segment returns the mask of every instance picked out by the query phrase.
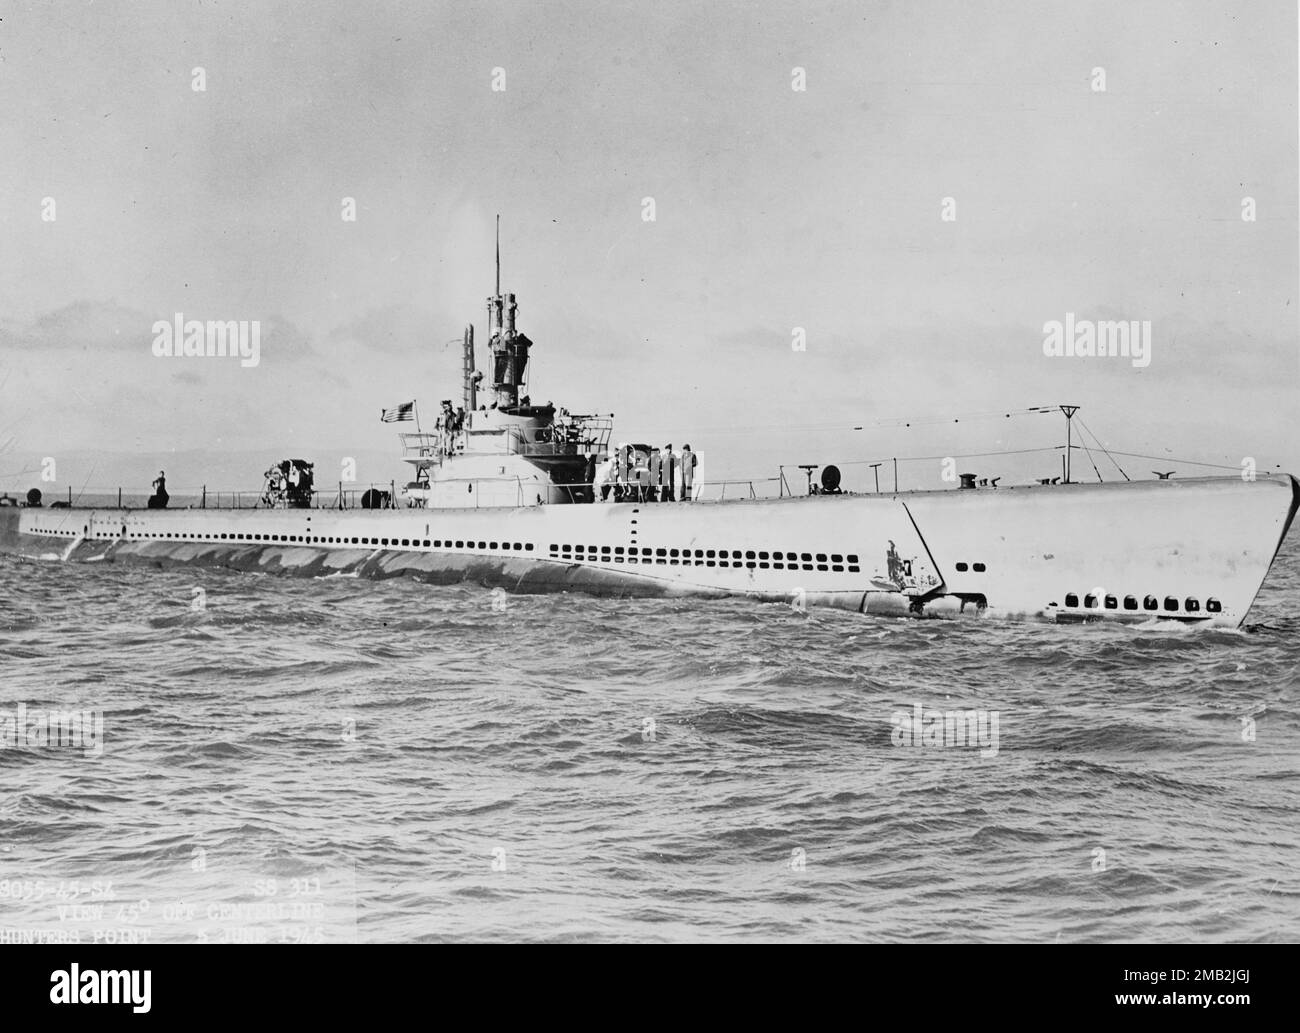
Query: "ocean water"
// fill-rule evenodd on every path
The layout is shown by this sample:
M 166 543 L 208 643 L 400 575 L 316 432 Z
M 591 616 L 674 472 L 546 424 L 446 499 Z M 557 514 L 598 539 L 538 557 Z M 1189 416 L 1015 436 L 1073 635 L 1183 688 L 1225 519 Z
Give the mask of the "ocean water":
M 42 708 L 87 713 L 74 744 L 0 744 L 0 940 L 161 941 L 762 940 L 969 941 L 1282 941 L 1300 936 L 1300 693 L 1300 547 L 1288 541 L 1244 631 L 891 620 L 741 601 L 617 600 L 565 594 L 514 596 L 471 585 L 440 588 L 404 579 L 371 582 L 0 559 L 0 711 L 39 729 Z M 908 744 L 900 716 L 925 711 L 977 710 L 982 745 Z

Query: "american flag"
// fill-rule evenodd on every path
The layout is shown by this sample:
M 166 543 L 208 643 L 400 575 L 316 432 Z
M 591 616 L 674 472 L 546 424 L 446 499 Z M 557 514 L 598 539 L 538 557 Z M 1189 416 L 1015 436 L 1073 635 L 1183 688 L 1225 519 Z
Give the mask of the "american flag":
M 403 403 L 394 408 L 387 408 L 382 410 L 381 421 L 386 423 L 406 421 L 414 420 L 414 401 L 406 403 Z

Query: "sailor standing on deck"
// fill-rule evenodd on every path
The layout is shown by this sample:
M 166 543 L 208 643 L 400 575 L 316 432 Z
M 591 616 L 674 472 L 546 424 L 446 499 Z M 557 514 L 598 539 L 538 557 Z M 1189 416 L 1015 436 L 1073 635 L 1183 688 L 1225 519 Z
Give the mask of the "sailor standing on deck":
M 678 461 L 673 451 L 673 446 L 669 442 L 661 452 L 662 470 L 662 482 L 661 501 L 668 502 L 675 501 L 675 485 L 678 467 Z
M 636 482 L 635 497 L 641 503 L 649 502 L 651 487 L 651 479 L 649 465 L 649 455 L 638 450 L 635 459 L 635 466 L 633 473 Z
M 605 455 L 598 462 L 593 482 L 593 492 L 598 494 L 599 501 L 603 502 L 607 500 L 614 483 L 616 474 L 616 462 L 613 456 Z
M 659 448 L 651 447 L 649 455 L 648 465 L 649 481 L 649 489 L 648 502 L 658 502 L 662 480 L 662 458 Z
M 161 509 L 167 507 L 169 496 L 166 489 L 165 472 L 160 470 L 158 477 L 152 483 L 154 494 L 148 499 L 147 508 L 154 509 Z
M 614 477 L 614 502 L 622 502 L 627 496 L 627 491 L 630 484 L 630 450 L 628 444 L 621 444 L 617 447 Z
M 682 501 L 689 502 L 693 500 L 694 473 L 698 462 L 697 457 L 692 451 L 690 444 L 686 443 L 679 458 L 682 482 Z

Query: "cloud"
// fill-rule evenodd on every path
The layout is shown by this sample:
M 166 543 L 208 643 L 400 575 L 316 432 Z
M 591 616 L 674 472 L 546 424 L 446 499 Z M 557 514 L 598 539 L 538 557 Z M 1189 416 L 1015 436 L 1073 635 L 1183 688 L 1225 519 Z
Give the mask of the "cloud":
M 119 305 L 114 301 L 79 300 L 42 315 L 25 325 L 10 323 L 0 326 L 0 348 L 26 352 L 33 349 L 65 349 L 78 350 L 99 349 L 126 351 L 142 348 L 147 351 L 153 338 L 152 327 L 154 319 L 145 313 Z
M 457 325 L 453 318 L 434 314 L 410 304 L 397 303 L 370 309 L 362 315 L 334 328 L 326 335 L 329 346 L 351 349 L 362 348 L 407 355 L 423 350 L 437 351 L 453 348 L 459 356 L 460 335 L 452 332 Z
M 302 360 L 320 357 L 310 337 L 293 323 L 280 315 L 276 314 L 261 319 L 261 339 L 262 361 L 293 360 Z

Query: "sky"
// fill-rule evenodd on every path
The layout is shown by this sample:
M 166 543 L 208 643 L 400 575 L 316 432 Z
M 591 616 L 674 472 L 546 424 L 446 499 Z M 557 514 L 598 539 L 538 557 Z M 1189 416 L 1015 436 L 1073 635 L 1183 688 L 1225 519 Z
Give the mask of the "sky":
M 1107 448 L 1160 458 L 1117 458 L 1131 477 L 1212 471 L 1185 461 L 1297 471 L 1298 89 L 1296 3 L 1032 3 L 663 3 L 15 2 L 0 2 L 0 489 L 27 488 L 41 457 L 57 458 L 61 484 L 146 484 L 170 456 L 172 484 L 244 477 L 255 488 L 267 458 L 363 456 L 362 481 L 401 475 L 393 426 L 379 423 L 379 409 L 415 398 L 426 414 L 460 393 L 460 331 L 473 321 L 483 355 L 485 302 L 493 287 L 493 225 L 500 213 L 503 288 L 518 295 L 520 328 L 534 341 L 530 395 L 580 412 L 615 413 L 617 440 L 692 442 L 713 477 L 774 477 L 778 464 L 839 463 L 849 488 L 870 487 L 868 462 L 904 456 L 901 487 L 941 487 L 939 457 L 1057 447 L 1065 437 L 1063 417 L 1003 413 L 1068 402 Z M 184 319 L 261 321 L 261 361 L 153 355 L 154 322 Z M 1046 323 L 1074 319 L 1150 321 L 1152 361 L 1043 354 Z M 1060 450 L 960 460 L 961 470 L 1023 482 L 1059 472 Z

